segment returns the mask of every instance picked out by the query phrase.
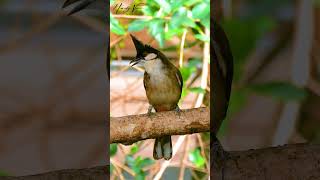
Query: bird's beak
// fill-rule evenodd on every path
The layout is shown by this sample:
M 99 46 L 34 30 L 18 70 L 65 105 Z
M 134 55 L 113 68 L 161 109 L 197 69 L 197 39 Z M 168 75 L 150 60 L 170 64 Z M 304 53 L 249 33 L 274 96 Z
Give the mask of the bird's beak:
M 136 58 L 132 60 L 131 60 L 129 64 L 131 67 L 132 65 L 132 67 L 141 62 L 142 58 Z

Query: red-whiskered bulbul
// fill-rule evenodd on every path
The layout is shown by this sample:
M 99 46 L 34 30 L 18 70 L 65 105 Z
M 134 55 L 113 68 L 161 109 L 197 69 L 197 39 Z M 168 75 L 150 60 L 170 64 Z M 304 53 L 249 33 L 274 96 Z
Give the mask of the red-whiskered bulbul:
M 183 80 L 179 69 L 174 66 L 162 52 L 148 45 L 144 44 L 131 35 L 132 40 L 135 46 L 137 54 L 135 59 L 130 62 L 130 65 L 133 66 L 137 64 L 141 64 L 145 68 L 144 79 L 144 86 L 146 93 L 150 106 L 148 110 L 148 114 L 150 114 L 153 106 L 156 112 L 176 110 L 176 111 L 180 111 L 178 105 L 181 95 L 183 84 Z M 172 147 L 171 136 L 166 136 L 155 139 L 153 154 L 154 159 L 159 159 L 163 158 L 168 161 L 172 156 Z

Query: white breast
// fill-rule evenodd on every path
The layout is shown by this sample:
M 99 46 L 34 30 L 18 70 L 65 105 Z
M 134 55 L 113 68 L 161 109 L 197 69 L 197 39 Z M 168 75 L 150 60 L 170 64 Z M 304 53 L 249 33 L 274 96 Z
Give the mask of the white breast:
M 162 69 L 163 65 L 160 59 L 156 59 L 154 60 L 146 61 L 144 65 L 145 69 L 145 71 L 149 74 L 151 78 L 156 78 L 158 82 L 162 80 L 164 80 L 165 76 L 165 75 L 161 69 Z

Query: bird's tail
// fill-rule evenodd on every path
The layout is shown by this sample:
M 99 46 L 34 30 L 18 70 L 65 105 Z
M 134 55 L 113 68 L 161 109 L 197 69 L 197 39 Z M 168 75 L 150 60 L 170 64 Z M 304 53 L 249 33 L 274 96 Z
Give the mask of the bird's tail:
M 155 140 L 153 152 L 153 155 L 154 159 L 159 160 L 157 159 L 165 158 L 163 159 L 167 160 L 171 159 L 172 155 L 172 145 L 171 136 L 163 136 L 165 137 L 157 138 Z

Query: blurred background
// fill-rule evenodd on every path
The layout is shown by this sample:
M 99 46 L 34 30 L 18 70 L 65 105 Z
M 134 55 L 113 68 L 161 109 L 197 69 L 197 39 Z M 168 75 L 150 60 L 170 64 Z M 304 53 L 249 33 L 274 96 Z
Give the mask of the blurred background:
M 221 141 L 226 150 L 232 151 L 253 149 L 293 143 L 310 142 L 320 142 L 320 115 L 319 111 L 320 99 L 320 56 L 319 52 L 320 42 L 320 1 L 284 0 L 273 1 L 267 0 L 240 0 L 236 1 L 226 0 L 210 1 L 216 17 L 225 30 L 230 42 L 234 58 L 235 70 L 233 87 L 228 114 L 218 134 Z M 110 101 L 111 109 L 111 116 L 123 116 L 134 114 L 146 113 L 148 105 L 142 83 L 142 69 L 134 69 L 128 66 L 129 60 L 135 56 L 135 50 L 133 44 L 127 34 L 131 33 L 143 42 L 160 49 L 179 67 L 183 75 L 185 85 L 180 105 L 182 109 L 209 105 L 207 94 L 210 90 L 209 75 L 206 69 L 208 64 L 206 46 L 208 42 L 208 13 L 209 1 L 192 0 L 180 1 L 153 1 L 149 0 L 133 1 L 112 1 L 110 8 L 111 15 L 110 19 L 111 83 Z M 152 160 L 153 140 L 142 141 L 129 146 L 119 144 L 110 146 L 112 179 L 140 178 L 185 179 L 208 179 L 209 142 L 208 133 L 183 136 L 173 136 L 173 145 L 179 144 L 178 151 L 170 162 Z
M 60 9 L 65 0 L 0 0 L 0 123 L 0 175 L 10 175 L 15 176 L 35 174 L 59 169 L 82 168 L 100 165 L 106 165 L 107 160 L 106 155 L 106 124 L 105 120 L 106 106 L 107 79 L 105 66 L 106 54 L 106 39 L 105 22 L 102 17 L 85 12 L 71 16 L 66 16 L 67 10 Z

